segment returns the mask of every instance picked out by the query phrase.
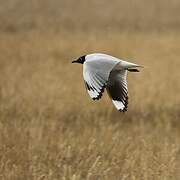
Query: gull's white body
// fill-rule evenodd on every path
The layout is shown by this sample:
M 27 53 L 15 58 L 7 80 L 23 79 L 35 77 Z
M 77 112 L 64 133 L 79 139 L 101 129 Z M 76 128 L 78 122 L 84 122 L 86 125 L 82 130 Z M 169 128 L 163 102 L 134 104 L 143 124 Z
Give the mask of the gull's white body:
M 127 78 L 127 72 L 129 68 L 137 68 L 142 66 L 122 60 L 109 55 L 99 53 L 95 53 L 93 54 L 89 54 L 85 56 L 85 60 L 83 64 L 83 75 L 87 89 L 88 92 L 91 98 L 95 100 L 100 99 L 104 90 L 104 88 L 106 88 L 109 94 L 112 99 L 112 101 L 116 108 L 121 111 L 125 111 L 127 110 L 128 98 L 128 92 L 126 76 Z

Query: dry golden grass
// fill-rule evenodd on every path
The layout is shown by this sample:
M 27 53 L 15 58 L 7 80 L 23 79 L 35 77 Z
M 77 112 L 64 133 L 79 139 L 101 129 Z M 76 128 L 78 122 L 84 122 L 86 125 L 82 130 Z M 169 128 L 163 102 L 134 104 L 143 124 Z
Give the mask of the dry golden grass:
M 180 8 L 178 0 L 157 0 L 121 1 L 115 0 L 111 5 L 108 0 L 98 1 L 93 0 L 89 2 L 82 0 L 78 1 L 38 0 L 27 1 L 19 0 L 7 0 L 1 2 L 0 11 L 0 180 L 111 180 L 180 180 L 180 85 L 179 81 L 180 75 L 179 69 L 180 65 L 180 35 L 179 31 L 180 23 Z M 82 66 L 71 64 L 72 60 L 80 56 L 92 52 L 102 52 L 126 59 L 146 66 L 140 73 L 129 73 L 128 79 L 129 93 L 129 111 L 123 114 L 116 111 L 106 93 L 102 97 L 101 101 L 95 102 L 90 99 L 84 87 L 82 76 Z M 103 12 L 99 11 L 97 7 L 101 7 Z
M 113 2 L 109 2 L 109 0 L 90 0 L 92 1 L 84 0 L 67 0 L 69 1 L 61 0 L 31 0 L 27 1 L 21 0 L 0 0 L 1 5 L 0 8 L 0 31 L 4 31 L 13 32 L 28 30 L 40 29 L 44 31 L 51 29 L 56 31 L 71 30 L 80 29 L 84 31 L 98 30 L 103 31 L 115 29 L 119 31 L 125 30 L 134 31 L 132 32 L 141 30 L 150 31 L 154 30 L 158 31 L 165 30 L 171 31 L 172 29 L 178 31 L 180 30 L 180 0 L 126 0 L 113 0 Z
M 180 86 L 178 80 L 180 76 L 179 70 L 180 64 L 179 58 L 180 54 L 179 48 L 180 40 L 178 34 L 152 34 L 140 33 L 132 34 L 124 33 L 120 34 L 114 30 L 113 34 L 91 33 L 87 34 L 79 33 L 74 34 L 68 33 L 23 33 L 11 34 L 1 33 L 0 38 L 0 117 L 0 179 L 11 180 L 29 179 L 33 180 L 76 179 L 100 179 L 105 180 L 134 179 L 179 179 L 180 175 L 180 143 L 179 122 L 180 110 L 179 106 L 180 98 L 179 92 Z M 71 60 L 82 54 L 96 51 L 108 53 L 118 57 L 127 58 L 145 66 L 141 73 L 128 74 L 130 100 L 128 113 L 123 114 L 116 111 L 105 93 L 101 101 L 94 103 L 88 96 L 84 88 L 82 77 L 82 66 L 71 64 Z

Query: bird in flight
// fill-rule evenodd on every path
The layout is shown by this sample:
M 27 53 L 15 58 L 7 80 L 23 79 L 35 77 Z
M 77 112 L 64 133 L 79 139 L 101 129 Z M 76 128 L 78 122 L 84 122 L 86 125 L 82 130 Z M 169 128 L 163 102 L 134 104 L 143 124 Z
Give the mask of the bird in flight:
M 128 98 L 127 77 L 127 73 L 128 71 L 133 72 L 139 72 L 140 65 L 128 62 L 109 55 L 100 53 L 92 53 L 94 54 L 90 54 L 79 57 L 77 60 L 71 62 L 74 63 L 78 63 L 83 64 L 83 76 L 86 88 L 88 93 L 93 100 L 98 100 L 102 97 L 105 87 L 114 105 L 118 110 L 123 112 L 127 111 L 128 105 Z

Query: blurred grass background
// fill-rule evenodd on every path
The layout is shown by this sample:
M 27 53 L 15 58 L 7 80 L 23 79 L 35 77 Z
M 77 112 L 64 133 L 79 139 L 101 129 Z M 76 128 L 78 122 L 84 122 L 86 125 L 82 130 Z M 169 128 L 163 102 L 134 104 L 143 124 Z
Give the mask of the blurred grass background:
M 179 81 L 180 77 L 179 68 L 180 46 L 180 2 L 176 0 L 170 1 L 166 0 L 150 1 L 145 0 L 113 1 L 102 0 L 96 1 L 71 0 L 67 1 L 47 0 L 33 0 L 29 1 L 17 0 L 1 0 L 0 13 L 0 179 L 5 180 L 66 180 L 76 180 L 80 179 L 97 180 L 137 180 L 155 179 L 160 180 L 180 179 L 180 125 L 179 121 L 180 115 L 180 85 Z M 71 61 L 84 54 L 93 52 L 102 52 L 146 66 L 140 73 L 129 73 L 128 79 L 129 93 L 129 111 L 123 114 L 116 111 L 106 93 L 102 97 L 101 101 L 93 102 L 89 97 L 84 87 L 82 75 L 82 67 L 78 65 L 72 65 Z

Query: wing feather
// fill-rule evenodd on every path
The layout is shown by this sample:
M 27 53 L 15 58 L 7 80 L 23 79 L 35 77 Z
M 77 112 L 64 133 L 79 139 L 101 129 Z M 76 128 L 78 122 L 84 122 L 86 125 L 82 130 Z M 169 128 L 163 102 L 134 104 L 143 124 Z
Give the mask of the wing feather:
M 106 87 L 106 82 L 108 82 L 104 79 L 103 79 L 101 75 L 99 75 L 96 71 L 92 71 L 89 67 L 89 70 L 83 73 L 83 74 L 86 88 L 88 92 L 88 93 L 93 100 L 99 100 L 101 98 L 104 91 L 105 85 Z
M 86 60 L 83 65 L 83 75 L 87 90 L 90 96 L 93 100 L 97 100 L 100 99 L 103 93 L 107 83 L 109 75 L 111 71 L 118 62 L 119 64 L 119 60 L 116 58 L 103 54 L 92 54 L 86 56 Z
M 127 111 L 128 103 L 128 91 L 126 78 L 127 76 L 127 70 L 125 70 L 113 69 L 110 73 L 109 78 L 107 84 L 107 91 L 109 95 L 112 99 L 112 101 L 116 108 L 120 111 Z

